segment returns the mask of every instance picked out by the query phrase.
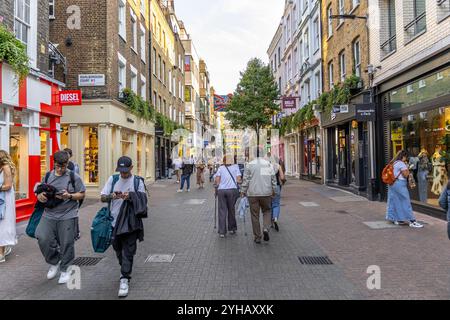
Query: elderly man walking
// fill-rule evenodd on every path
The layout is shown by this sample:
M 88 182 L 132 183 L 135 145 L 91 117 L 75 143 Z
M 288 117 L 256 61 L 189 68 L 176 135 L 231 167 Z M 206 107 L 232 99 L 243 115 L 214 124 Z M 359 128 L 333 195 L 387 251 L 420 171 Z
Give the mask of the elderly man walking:
M 249 163 L 246 167 L 244 173 L 244 178 L 241 190 L 241 197 L 247 196 L 249 200 L 254 237 L 254 241 L 259 244 L 261 243 L 260 211 L 262 210 L 263 216 L 263 229 L 264 241 L 269 241 L 269 232 L 271 225 L 271 209 L 272 199 L 274 196 L 277 189 L 277 182 L 273 167 L 270 162 L 262 158 L 257 158 Z

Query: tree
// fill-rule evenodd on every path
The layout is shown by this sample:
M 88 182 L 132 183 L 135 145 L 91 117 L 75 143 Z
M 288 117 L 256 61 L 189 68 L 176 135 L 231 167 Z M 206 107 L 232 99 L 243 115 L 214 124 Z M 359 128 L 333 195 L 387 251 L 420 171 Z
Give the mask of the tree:
M 280 110 L 275 101 L 279 98 L 279 92 L 275 80 L 270 70 L 269 66 L 265 65 L 260 59 L 254 58 L 248 62 L 246 70 L 240 73 L 241 78 L 227 109 L 226 119 L 229 120 L 233 129 L 242 129 L 251 128 L 256 131 L 257 135 L 258 151 L 259 158 L 259 137 L 260 129 L 266 128 L 271 125 L 271 118 L 274 113 Z

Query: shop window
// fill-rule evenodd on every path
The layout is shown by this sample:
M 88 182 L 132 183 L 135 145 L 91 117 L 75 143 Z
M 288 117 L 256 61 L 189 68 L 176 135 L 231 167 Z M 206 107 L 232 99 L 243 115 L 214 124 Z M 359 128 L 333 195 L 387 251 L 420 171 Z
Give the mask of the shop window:
M 141 135 L 138 135 L 137 138 L 137 174 L 141 176 L 143 176 L 142 171 L 142 164 L 141 160 L 142 150 L 142 140 Z
M 122 149 L 122 155 L 125 156 L 129 156 L 130 158 L 131 152 L 131 147 L 133 143 L 131 133 L 128 132 L 124 130 L 122 130 L 122 137 L 121 141 Z
M 416 114 L 405 115 L 401 118 L 395 119 L 390 122 L 390 137 L 393 154 L 392 157 L 399 151 L 404 149 L 408 151 L 410 155 L 409 164 L 413 175 L 417 183 L 417 188 L 410 191 L 412 201 L 419 202 L 433 206 L 438 207 L 438 199 L 448 182 L 447 173 L 450 168 L 450 106 L 443 108 L 437 108 L 433 110 Z
M 51 169 L 50 166 L 50 157 L 52 153 L 51 151 L 52 145 L 51 147 L 52 143 L 50 136 L 50 132 L 48 131 L 42 131 L 40 134 L 40 148 L 41 152 L 40 159 L 40 173 L 41 179 L 44 177 L 47 172 Z
M 29 162 L 28 129 L 23 127 L 11 126 L 10 131 L 10 154 L 16 168 L 16 173 L 14 177 L 14 182 L 15 196 L 16 200 L 24 199 L 28 199 L 28 183 L 29 179 L 28 164 Z
M 95 184 L 99 184 L 98 167 L 99 160 L 98 157 L 99 152 L 98 145 L 98 127 L 86 127 L 83 129 L 84 133 L 84 181 L 88 183 Z
M 4 108 L 0 108 L 0 122 L 5 122 L 6 120 L 6 110 Z
M 43 128 L 50 128 L 50 119 L 49 117 L 41 116 L 40 117 L 40 127 Z
M 61 142 L 61 149 L 69 148 L 69 127 L 67 126 L 61 126 L 61 132 L 60 136 Z

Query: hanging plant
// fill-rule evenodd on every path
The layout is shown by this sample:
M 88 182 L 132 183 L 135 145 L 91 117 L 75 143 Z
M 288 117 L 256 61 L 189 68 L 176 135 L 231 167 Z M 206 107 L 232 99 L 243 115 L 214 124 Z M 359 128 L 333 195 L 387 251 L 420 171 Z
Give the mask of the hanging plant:
M 5 62 L 10 65 L 20 80 L 23 80 L 28 75 L 30 71 L 29 62 L 26 46 L 19 40 L 8 30 L 4 26 L 0 25 L 0 63 Z
M 123 98 L 120 100 L 129 107 L 131 113 L 145 120 L 150 121 L 155 121 L 155 112 L 154 108 L 150 105 L 148 101 L 146 101 L 136 94 L 130 89 L 127 88 L 123 90 Z

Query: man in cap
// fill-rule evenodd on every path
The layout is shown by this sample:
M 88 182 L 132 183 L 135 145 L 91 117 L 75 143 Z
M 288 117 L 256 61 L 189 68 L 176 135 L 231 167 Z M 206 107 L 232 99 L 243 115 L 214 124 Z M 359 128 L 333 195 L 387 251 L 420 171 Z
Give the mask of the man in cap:
M 133 201 L 132 193 L 137 194 L 143 197 L 147 198 L 144 180 L 132 174 L 133 165 L 131 158 L 124 156 L 118 160 L 116 172 L 120 172 L 120 175 L 111 176 L 101 192 L 101 202 L 110 202 L 110 211 L 113 218 L 112 224 L 114 229 L 113 234 L 113 247 L 115 251 L 121 267 L 121 272 L 119 293 L 119 297 L 125 297 L 128 295 L 129 283 L 131 276 L 133 264 L 133 259 L 137 249 L 137 240 L 143 241 L 143 228 L 142 221 L 139 219 L 137 227 L 133 226 L 125 233 L 117 230 L 123 227 L 121 224 L 128 222 L 127 218 L 123 216 L 124 201 Z M 134 218 L 133 222 L 137 221 Z

